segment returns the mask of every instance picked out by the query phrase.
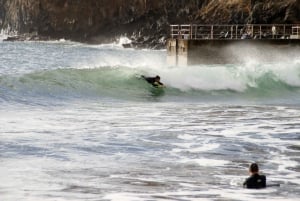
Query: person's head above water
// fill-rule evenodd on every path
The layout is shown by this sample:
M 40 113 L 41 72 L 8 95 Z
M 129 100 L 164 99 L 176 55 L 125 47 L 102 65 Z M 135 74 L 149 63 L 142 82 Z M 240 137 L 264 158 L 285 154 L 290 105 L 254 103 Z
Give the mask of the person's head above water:
M 247 178 L 243 184 L 243 186 L 247 188 L 254 189 L 265 188 L 266 186 L 266 176 L 264 175 L 260 175 L 259 172 L 259 168 L 257 163 L 252 163 L 251 165 L 250 163 L 249 169 L 250 177 Z
M 259 168 L 257 164 L 258 163 L 254 163 L 250 164 L 249 168 L 249 172 L 252 174 L 255 174 L 259 172 Z

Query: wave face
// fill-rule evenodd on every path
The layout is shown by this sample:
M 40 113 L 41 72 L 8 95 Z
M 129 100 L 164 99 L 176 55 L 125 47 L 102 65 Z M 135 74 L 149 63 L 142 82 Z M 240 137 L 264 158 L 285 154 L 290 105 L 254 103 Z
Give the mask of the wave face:
M 285 67 L 271 65 L 248 67 L 192 67 L 188 68 L 176 67 L 162 69 L 155 72 L 161 76 L 163 81 L 167 87 L 163 90 L 153 88 L 140 77 L 142 74 L 149 75 L 151 70 L 147 68 L 109 67 L 102 67 L 91 69 L 61 69 L 37 71 L 18 76 L 13 75 L 0 77 L 1 92 L 0 96 L 2 99 L 27 98 L 95 98 L 125 100 L 138 100 L 143 101 L 152 100 L 151 97 L 158 97 L 162 100 L 172 100 L 211 101 L 215 102 L 222 101 L 262 101 L 273 102 L 279 101 L 289 103 L 297 103 L 300 97 L 300 65 L 286 66 Z
M 135 75 L 134 70 L 123 68 L 117 68 L 104 67 L 97 69 L 66 69 L 48 70 L 26 74 L 19 77 L 10 76 L 2 77 L 0 79 L 1 87 L 6 91 L 16 96 L 59 98 L 89 98 L 97 97 L 102 98 L 124 98 L 142 95 L 147 87 L 146 83 L 139 79 Z

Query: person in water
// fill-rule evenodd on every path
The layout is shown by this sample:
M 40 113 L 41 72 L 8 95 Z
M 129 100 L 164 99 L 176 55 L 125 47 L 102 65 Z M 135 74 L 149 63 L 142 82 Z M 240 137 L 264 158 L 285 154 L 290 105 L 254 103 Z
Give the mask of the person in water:
M 160 76 L 156 75 L 158 76 L 152 77 L 146 77 L 142 75 L 142 79 L 143 77 L 147 82 L 151 84 L 155 87 L 157 88 L 160 87 L 164 87 L 164 85 L 161 81 L 160 83 Z
M 243 184 L 244 187 L 250 189 L 255 189 L 266 188 L 266 176 L 264 175 L 260 175 L 259 172 L 259 168 L 257 164 L 256 163 L 252 163 L 249 168 L 249 172 L 251 176 L 247 178 Z

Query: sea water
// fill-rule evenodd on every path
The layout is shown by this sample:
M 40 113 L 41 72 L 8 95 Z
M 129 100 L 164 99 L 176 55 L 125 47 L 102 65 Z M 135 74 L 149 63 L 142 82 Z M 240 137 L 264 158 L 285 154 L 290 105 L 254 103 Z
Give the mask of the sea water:
M 171 66 L 166 64 L 166 51 L 124 49 L 118 45 L 88 45 L 66 41 L 55 41 L 51 42 L 0 42 L 0 201 L 54 201 L 111 200 L 115 201 L 164 200 L 250 200 L 299 200 L 300 194 L 300 56 L 293 54 L 280 55 L 283 62 L 271 63 L 262 63 L 253 56 L 242 64 L 182 66 Z M 243 190 L 242 183 L 248 176 L 248 165 L 253 162 L 258 162 L 262 173 L 266 175 L 268 184 L 280 184 L 280 187 L 271 187 L 261 190 Z M 162 90 L 154 89 L 142 79 L 141 75 L 152 76 L 159 75 L 166 88 Z

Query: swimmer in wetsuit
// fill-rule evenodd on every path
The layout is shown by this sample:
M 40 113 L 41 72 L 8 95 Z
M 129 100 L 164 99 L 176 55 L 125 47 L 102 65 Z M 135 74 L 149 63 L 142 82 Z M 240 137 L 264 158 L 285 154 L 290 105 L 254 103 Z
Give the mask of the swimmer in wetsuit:
M 251 175 L 251 176 L 247 178 L 243 184 L 244 187 L 250 189 L 255 189 L 266 188 L 266 176 L 264 175 L 259 175 L 259 169 L 257 164 L 256 163 L 252 163 L 249 168 L 249 172 Z
M 142 75 L 142 79 L 143 77 L 148 83 L 153 84 L 151 85 L 157 88 L 165 87 L 163 83 L 160 82 L 160 76 L 157 75 L 156 77 L 146 77 Z

